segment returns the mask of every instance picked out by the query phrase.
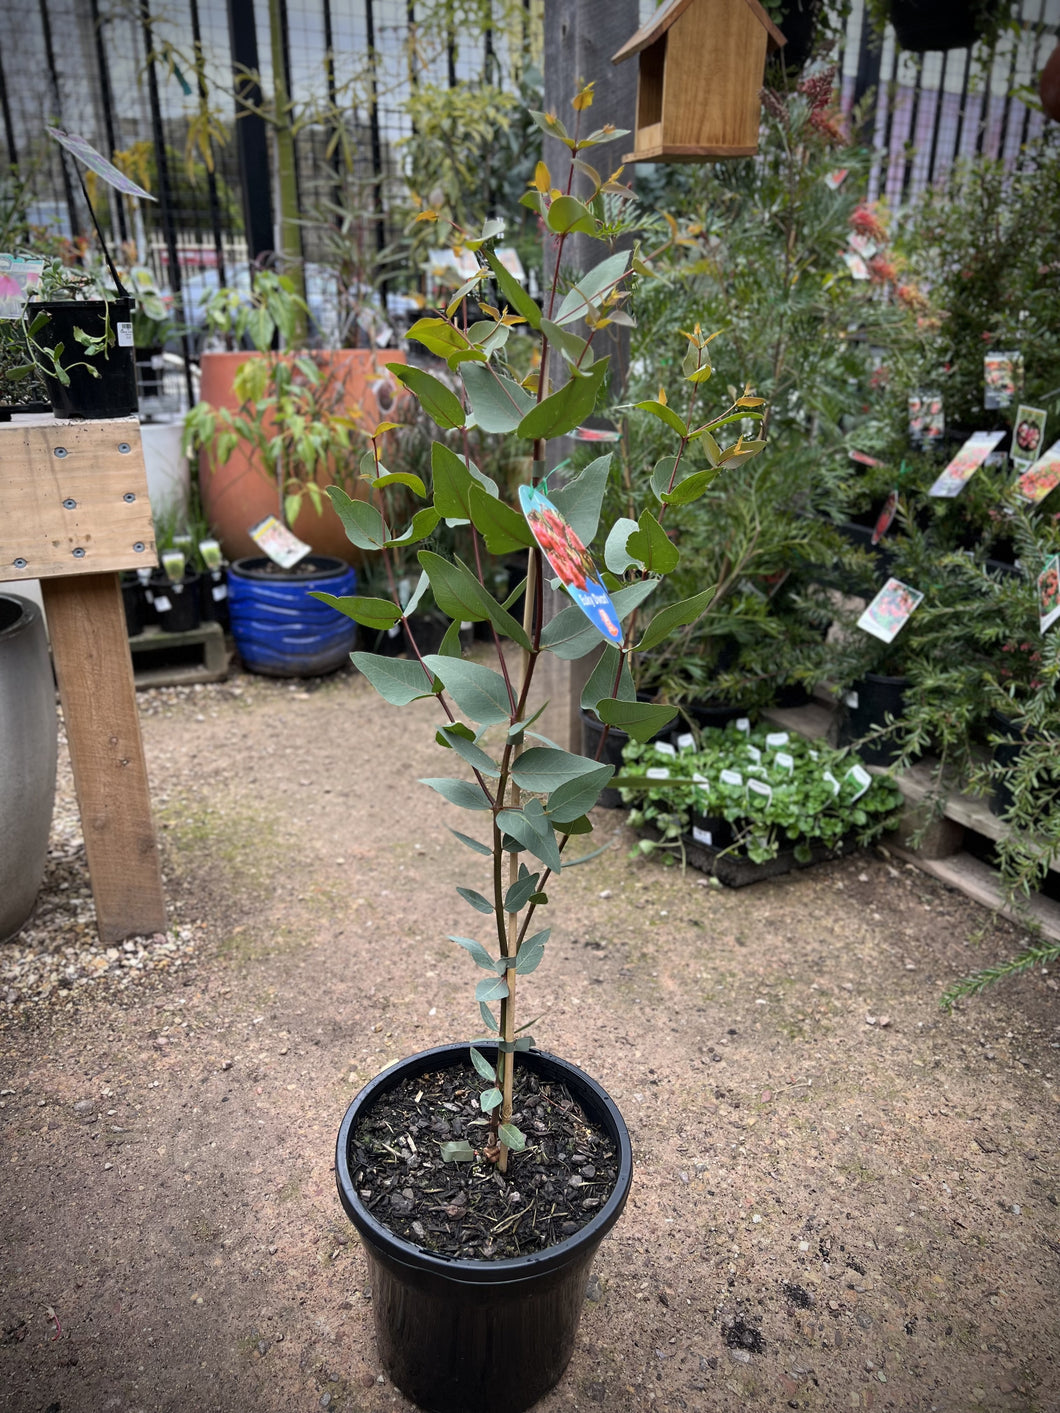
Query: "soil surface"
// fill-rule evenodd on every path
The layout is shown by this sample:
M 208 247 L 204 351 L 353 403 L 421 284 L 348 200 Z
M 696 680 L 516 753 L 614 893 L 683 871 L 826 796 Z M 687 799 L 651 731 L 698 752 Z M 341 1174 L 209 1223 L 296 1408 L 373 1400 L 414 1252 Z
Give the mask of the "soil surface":
M 396 711 L 348 671 L 325 681 L 293 684 L 236 676 L 223 685 L 144 692 L 139 701 L 171 910 L 170 934 L 107 950 L 93 943 L 85 866 L 64 766 L 53 857 L 38 923 L 0 951 L 0 1121 L 3 1133 L 0 1407 L 23 1413 L 380 1413 L 409 1408 L 378 1367 L 364 1258 L 334 1192 L 334 1139 L 345 1108 L 366 1079 L 405 1054 L 477 1033 L 476 967 L 444 934 L 467 932 L 471 915 L 454 888 L 481 886 L 476 859 L 447 833 L 467 821 L 414 779 L 439 773 L 431 702 Z M 573 1361 L 542 1413 L 588 1410 L 998 1410 L 1047 1413 L 1060 1407 L 1060 1213 L 1057 979 L 1037 971 L 943 1015 L 937 998 L 955 978 L 1016 951 L 1022 934 L 881 849 L 731 892 L 656 861 L 631 861 L 623 814 L 599 810 L 595 840 L 610 851 L 553 885 L 549 953 L 523 992 L 538 1043 L 592 1072 L 622 1108 L 633 1137 L 635 1183 L 624 1215 L 597 1255 Z

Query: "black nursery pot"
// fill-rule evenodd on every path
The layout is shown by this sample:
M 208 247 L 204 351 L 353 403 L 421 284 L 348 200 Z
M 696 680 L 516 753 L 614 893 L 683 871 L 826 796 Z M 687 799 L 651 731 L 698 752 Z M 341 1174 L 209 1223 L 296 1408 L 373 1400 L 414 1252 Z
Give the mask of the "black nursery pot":
M 979 8 L 963 0 L 891 0 L 891 20 L 900 47 L 910 52 L 942 51 L 970 47 L 976 43 L 982 31 L 981 12 L 988 14 L 997 9 L 997 0 L 988 0 Z
M 560 1379 L 572 1354 L 593 1255 L 622 1212 L 632 1180 L 632 1153 L 627 1129 L 614 1102 L 589 1075 L 559 1058 L 537 1050 L 520 1054 L 518 1062 L 542 1077 L 562 1081 L 590 1118 L 608 1134 L 618 1153 L 618 1180 L 607 1201 L 579 1232 L 555 1245 L 519 1258 L 492 1261 L 443 1259 L 396 1237 L 369 1212 L 358 1195 L 349 1166 L 349 1133 L 375 1102 L 402 1081 L 467 1061 L 468 1045 L 454 1044 L 427 1050 L 397 1063 L 369 1083 L 351 1104 L 339 1130 L 336 1153 L 336 1179 L 340 1201 L 363 1242 L 368 1259 L 378 1352 L 389 1379 L 412 1401 L 430 1413 L 478 1413 L 487 1407 L 521 1413 L 542 1398 Z
M 156 571 L 151 578 L 152 598 L 157 625 L 165 632 L 181 632 L 196 629 L 200 624 L 200 577 L 198 573 L 187 571 L 182 582 L 172 583 L 164 571 Z
M 848 699 L 846 713 L 840 724 L 839 745 L 849 745 L 871 731 L 884 726 L 888 716 L 899 721 L 903 714 L 905 693 L 910 681 L 906 677 L 868 673 L 853 686 L 852 695 L 857 700 L 855 705 Z M 892 739 L 886 738 L 858 746 L 858 755 L 866 765 L 888 766 L 901 754 Z
M 65 352 L 60 356 L 64 366 L 73 363 L 90 366 L 67 367 L 68 386 L 42 368 L 40 372 L 56 416 L 64 418 L 102 419 L 130 416 L 138 411 L 134 348 L 117 343 L 117 325 L 131 322 L 131 300 L 118 298 L 112 301 L 60 301 L 35 303 L 28 306 L 28 318 L 43 310 L 49 318 L 35 337 L 42 346 L 54 349 L 61 343 Z M 110 332 L 115 339 L 104 354 L 88 359 L 74 332 L 78 328 L 93 337 L 103 338 L 109 317 Z
M 581 710 L 582 732 L 582 748 L 583 754 L 615 767 L 616 773 L 621 770 L 623 762 L 623 750 L 629 740 L 628 734 L 619 728 L 611 727 L 598 758 L 597 753 L 605 727 L 591 713 Z M 622 808 L 622 799 L 618 789 L 608 786 L 603 789 L 597 802 L 599 807 L 613 809 Z

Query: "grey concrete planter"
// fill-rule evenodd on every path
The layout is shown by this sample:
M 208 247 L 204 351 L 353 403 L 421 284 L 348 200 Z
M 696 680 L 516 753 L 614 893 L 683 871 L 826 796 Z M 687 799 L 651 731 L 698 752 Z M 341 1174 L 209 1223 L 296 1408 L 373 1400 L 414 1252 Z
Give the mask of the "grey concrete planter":
M 34 602 L 6 592 L 0 594 L 0 942 L 17 932 L 31 915 L 44 872 L 54 803 L 57 751 L 57 716 L 53 676 L 42 614 Z

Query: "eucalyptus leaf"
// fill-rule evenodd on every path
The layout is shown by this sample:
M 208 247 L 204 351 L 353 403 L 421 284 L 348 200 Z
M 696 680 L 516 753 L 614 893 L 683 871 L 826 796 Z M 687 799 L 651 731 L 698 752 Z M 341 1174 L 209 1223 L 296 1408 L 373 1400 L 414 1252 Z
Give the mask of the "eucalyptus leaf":
M 514 311 L 526 320 L 531 327 L 536 329 L 540 327 L 541 317 L 540 309 L 498 257 L 493 250 L 486 249 L 481 252 L 489 265 L 503 297 Z
M 416 511 L 408 527 L 400 536 L 388 539 L 385 548 L 398 547 L 415 543 L 430 536 L 436 527 L 440 518 L 435 506 L 426 506 Z
M 637 530 L 627 538 L 626 552 L 637 560 L 644 571 L 664 575 L 676 568 L 681 554 L 656 519 L 649 510 L 644 510 L 640 517 Z
M 497 762 L 458 729 L 459 723 L 454 726 L 441 728 L 438 734 L 443 744 L 454 750 L 458 755 L 476 771 L 491 778 L 499 778 L 501 768 Z
M 420 405 L 436 424 L 444 430 L 463 427 L 465 419 L 464 409 L 458 397 L 439 380 L 425 370 L 408 364 L 394 362 L 386 365 L 394 377 L 412 391 Z
M 541 821 L 528 814 L 528 805 L 540 802 L 530 801 L 520 809 L 502 811 L 496 816 L 498 826 L 554 872 L 561 872 L 562 862 L 554 832 L 541 811 Z
M 480 786 L 475 782 L 451 778 L 421 778 L 419 782 L 428 786 L 452 804 L 470 810 L 489 810 L 492 804 Z
M 448 520 L 466 521 L 471 518 L 469 499 L 470 487 L 477 482 L 488 492 L 495 496 L 499 493 L 497 484 L 461 458 L 441 441 L 432 443 L 431 456 L 434 506 L 442 517 Z
M 527 548 L 532 548 L 535 542 L 525 518 L 512 507 L 475 484 L 471 484 L 468 499 L 471 522 L 482 535 L 489 553 L 495 555 L 502 555 Z
M 488 857 L 492 857 L 492 849 L 488 846 L 457 830 L 450 828 L 450 832 L 461 842 L 467 847 L 476 853 Z
M 502 1123 L 498 1129 L 498 1137 L 501 1143 L 511 1151 L 516 1152 L 524 1151 L 526 1144 L 525 1137 L 520 1130 L 510 1123 Z
M 638 742 L 647 741 L 670 722 L 678 712 L 676 707 L 663 704 L 618 701 L 611 698 L 604 698 L 596 704 L 596 712 L 602 722 L 621 729 Z
M 630 536 L 638 531 L 637 522 L 627 517 L 620 517 L 614 523 L 606 539 L 604 553 L 604 560 L 607 567 L 614 574 L 621 575 L 637 564 L 637 560 L 626 548 Z
M 457 886 L 456 892 L 471 906 L 478 911 L 485 914 L 492 915 L 494 911 L 493 905 L 480 893 L 475 890 Z
M 481 1110 L 486 1113 L 490 1113 L 502 1104 L 503 1100 L 503 1095 L 500 1088 L 492 1087 L 480 1093 L 479 1100 Z
M 352 498 L 340 486 L 327 486 L 327 493 L 342 523 L 348 539 L 358 548 L 368 550 L 380 550 L 390 538 L 390 531 L 378 509 L 366 502 Z
M 439 1148 L 439 1153 L 442 1160 L 446 1162 L 469 1162 L 474 1161 L 475 1155 L 474 1151 L 466 1140 L 455 1140 L 442 1143 Z
M 497 1077 L 496 1068 L 472 1045 L 470 1051 L 470 1057 L 475 1070 L 484 1078 L 491 1081 L 495 1081 Z
M 547 928 L 529 938 L 525 939 L 519 948 L 516 960 L 516 974 L 525 976 L 535 970 L 543 958 L 545 946 L 551 934 L 551 928 Z
M 435 692 L 434 680 L 418 662 L 399 659 L 363 652 L 352 652 L 351 662 L 369 681 L 375 690 L 389 703 L 398 706 L 403 706 Z
M 608 452 L 595 459 L 567 484 L 551 492 L 550 498 L 563 515 L 583 544 L 589 546 L 596 537 L 604 495 L 606 491 L 612 460 L 612 453 Z
M 590 305 L 596 305 L 615 288 L 625 273 L 629 260 L 629 251 L 621 251 L 609 256 L 579 278 L 565 296 L 556 315 L 556 323 L 564 324 L 583 317 L 588 313 Z
M 535 440 L 541 438 L 549 439 L 564 435 L 582 424 L 595 408 L 596 400 L 609 366 L 609 355 L 597 360 L 589 371 L 581 377 L 573 372 L 566 384 L 556 392 L 545 398 L 524 416 L 518 425 L 518 435 Z
M 543 626 L 540 640 L 541 646 L 548 649 L 557 657 L 563 660 L 571 660 L 581 658 L 600 645 L 602 634 L 586 617 L 582 610 L 574 604 L 563 609 Z
M 614 773 L 614 767 L 609 764 L 602 764 L 559 787 L 549 795 L 546 805 L 547 815 L 558 824 L 570 822 L 583 816 L 597 804 L 600 794 Z
M 605 644 L 599 659 L 582 692 L 580 704 L 583 710 L 592 710 L 602 697 L 614 695 L 621 700 L 636 700 L 636 692 L 627 656 L 621 655 L 618 646 L 611 644 Z M 621 656 L 621 672 L 619 666 Z
M 500 976 L 494 976 L 483 980 L 477 983 L 475 991 L 476 1000 L 480 1002 L 487 1002 L 508 998 L 509 990 L 506 980 Z
M 485 364 L 468 363 L 462 365 L 460 371 L 477 426 L 487 433 L 507 434 L 517 429 L 535 403 L 535 398 L 511 378 L 498 373 Z
M 643 636 L 637 646 L 637 650 L 646 651 L 664 641 L 676 627 L 684 626 L 693 622 L 709 607 L 716 594 L 716 586 L 713 586 L 690 598 L 664 608 L 651 620 Z
M 389 628 L 402 617 L 400 608 L 390 600 L 357 596 L 338 596 L 318 591 L 312 591 L 309 596 L 317 599 L 360 624 L 373 629 L 384 630 Z
M 507 686 L 500 674 L 476 662 L 433 655 L 429 655 L 423 659 L 430 671 L 435 672 L 464 715 L 480 725 L 508 723 L 513 712 Z
M 518 913 L 537 890 L 540 875 L 536 873 L 532 874 L 524 870 L 523 875 L 507 889 L 504 899 L 504 911 L 508 913 Z
M 532 747 L 521 754 L 513 764 L 511 772 L 512 778 L 521 789 L 534 792 L 549 792 L 595 769 L 595 763 L 582 756 L 558 748 Z
M 454 942 L 468 952 L 479 967 L 491 973 L 495 973 L 494 961 L 486 949 L 478 941 L 460 936 L 452 935 L 447 939 Z

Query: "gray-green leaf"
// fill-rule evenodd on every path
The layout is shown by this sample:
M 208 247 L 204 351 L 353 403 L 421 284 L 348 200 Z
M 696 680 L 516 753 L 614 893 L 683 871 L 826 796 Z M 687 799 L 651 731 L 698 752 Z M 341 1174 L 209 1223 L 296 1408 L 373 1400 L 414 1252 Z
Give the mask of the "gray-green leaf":
M 430 671 L 436 673 L 463 713 L 482 726 L 510 721 L 512 708 L 507 686 L 500 674 L 478 663 L 429 654 L 424 661 Z
M 418 662 L 404 660 L 363 652 L 355 652 L 350 655 L 352 663 L 369 681 L 374 688 L 385 700 L 394 705 L 401 706 L 426 696 L 432 695 L 435 690 L 434 683 Z
M 458 894 L 475 909 L 484 914 L 492 915 L 494 911 L 493 905 L 480 893 L 472 889 L 461 887 L 457 887 Z
M 470 810 L 490 810 L 491 802 L 478 783 L 460 779 L 442 778 L 421 778 L 419 783 L 427 785 L 455 805 Z

